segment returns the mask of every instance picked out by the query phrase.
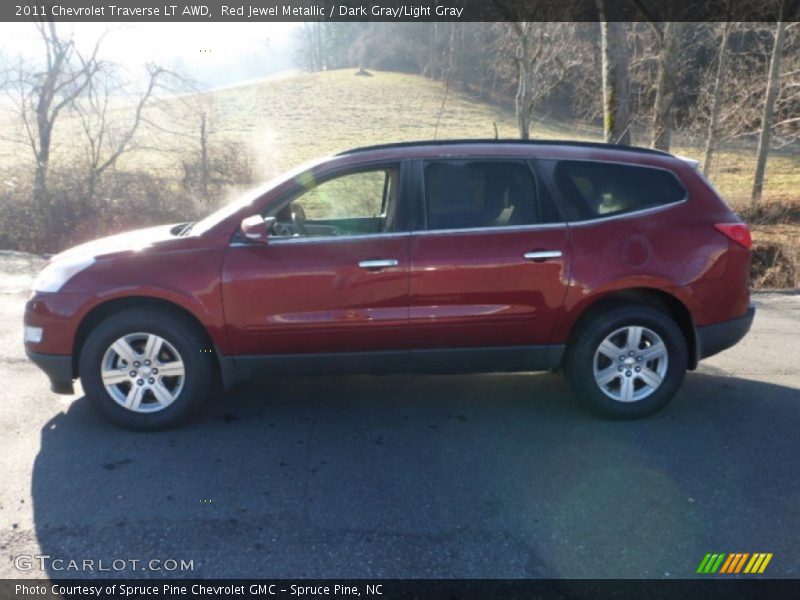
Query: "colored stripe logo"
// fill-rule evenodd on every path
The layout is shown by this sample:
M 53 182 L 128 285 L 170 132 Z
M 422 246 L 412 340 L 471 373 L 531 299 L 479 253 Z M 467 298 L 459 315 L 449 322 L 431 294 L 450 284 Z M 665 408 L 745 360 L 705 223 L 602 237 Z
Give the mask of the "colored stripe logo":
M 695 571 L 699 574 L 736 574 L 740 573 L 751 574 L 762 574 L 773 557 L 773 553 L 707 553 Z

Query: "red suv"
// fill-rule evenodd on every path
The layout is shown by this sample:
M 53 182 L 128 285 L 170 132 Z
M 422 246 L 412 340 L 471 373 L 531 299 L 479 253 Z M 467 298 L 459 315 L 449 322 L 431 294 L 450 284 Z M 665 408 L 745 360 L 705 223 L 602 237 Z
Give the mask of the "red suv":
M 112 421 L 135 430 L 167 427 L 189 414 L 220 381 L 224 389 L 250 377 L 289 373 L 484 372 L 562 369 L 583 402 L 602 415 L 617 418 L 640 418 L 666 405 L 698 361 L 735 344 L 747 333 L 755 312 L 749 300 L 750 233 L 688 160 L 655 150 L 575 142 L 448 141 L 392 144 L 356 149 L 306 165 L 200 221 L 135 231 L 80 245 L 52 258 L 35 282 L 24 318 L 27 355 L 49 375 L 54 392 L 69 393 L 78 376 L 89 400 Z

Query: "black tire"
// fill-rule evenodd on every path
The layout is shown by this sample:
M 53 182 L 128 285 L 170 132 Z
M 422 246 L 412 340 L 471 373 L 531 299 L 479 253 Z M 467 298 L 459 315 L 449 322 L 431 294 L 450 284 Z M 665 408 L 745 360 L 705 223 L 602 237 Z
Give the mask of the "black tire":
M 114 314 L 99 324 L 89 335 L 82 349 L 79 361 L 79 374 L 84 392 L 92 404 L 102 415 L 123 428 L 141 431 L 159 430 L 174 426 L 184 420 L 204 402 L 210 390 L 214 389 L 216 374 L 216 365 L 207 340 L 196 325 L 177 314 L 153 308 L 127 310 Z M 185 373 L 182 386 L 171 404 L 154 412 L 136 412 L 121 405 L 108 393 L 101 376 L 101 368 L 106 351 L 118 339 L 136 333 L 154 334 L 162 338 L 177 351 L 183 363 Z M 151 401 L 155 398 L 148 396 Z
M 649 415 L 663 408 L 673 397 L 683 382 L 688 364 L 688 355 L 686 339 L 676 322 L 666 313 L 655 308 L 637 305 L 623 305 L 594 314 L 580 323 L 567 349 L 564 364 L 564 371 L 568 381 L 585 406 L 599 415 L 613 419 L 635 419 Z M 658 386 L 645 397 L 628 401 L 612 398 L 603 391 L 595 379 L 595 356 L 601 343 L 614 332 L 632 326 L 646 327 L 662 339 L 667 352 L 666 369 Z M 608 384 L 610 393 L 615 393 L 613 386 L 621 387 L 625 376 L 641 363 L 624 367 L 618 378 Z M 605 356 L 597 359 L 618 370 L 624 363 L 611 364 Z M 644 386 L 646 382 L 635 379 L 639 375 L 635 373 L 632 385 Z

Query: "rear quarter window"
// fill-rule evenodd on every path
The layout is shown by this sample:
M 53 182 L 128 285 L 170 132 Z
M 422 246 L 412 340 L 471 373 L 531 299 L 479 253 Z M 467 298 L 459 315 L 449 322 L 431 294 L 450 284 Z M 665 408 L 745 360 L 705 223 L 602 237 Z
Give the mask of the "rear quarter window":
M 687 196 L 686 190 L 674 174 L 664 169 L 643 166 L 587 161 L 558 161 L 554 171 L 554 180 L 562 196 L 566 202 L 570 220 L 586 220 L 628 213 L 671 204 L 685 200 Z

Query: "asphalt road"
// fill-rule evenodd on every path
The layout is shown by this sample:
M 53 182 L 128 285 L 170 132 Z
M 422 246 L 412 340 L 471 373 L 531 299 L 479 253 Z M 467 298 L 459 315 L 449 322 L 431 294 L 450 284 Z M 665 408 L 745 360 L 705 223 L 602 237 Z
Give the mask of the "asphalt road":
M 45 376 L 25 360 L 21 343 L 21 311 L 35 260 L 7 254 L 0 258 L 0 383 L 0 577 L 41 576 L 39 569 L 21 572 L 15 568 L 15 556 L 42 554 L 61 559 L 193 561 L 194 577 L 691 577 L 706 552 L 774 552 L 766 576 L 800 577 L 800 368 L 800 294 L 758 294 L 755 328 L 741 345 L 709 360 L 689 376 L 672 405 L 654 417 L 636 422 L 607 422 L 585 414 L 559 375 L 547 374 L 296 378 L 249 385 L 208 406 L 198 420 L 179 430 L 155 434 L 135 434 L 116 429 L 94 414 L 85 398 L 50 394 Z M 80 575 L 50 565 L 45 574 L 57 577 Z M 122 574 L 158 577 L 165 573 L 138 569 Z

